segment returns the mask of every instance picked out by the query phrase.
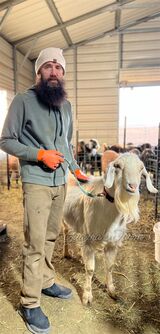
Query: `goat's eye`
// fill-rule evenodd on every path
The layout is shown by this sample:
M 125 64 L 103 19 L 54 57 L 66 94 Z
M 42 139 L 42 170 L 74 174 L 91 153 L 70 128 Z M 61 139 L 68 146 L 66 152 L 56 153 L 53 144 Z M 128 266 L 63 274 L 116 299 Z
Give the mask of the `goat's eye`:
M 118 169 L 121 169 L 121 166 L 119 164 L 115 164 L 114 167 Z

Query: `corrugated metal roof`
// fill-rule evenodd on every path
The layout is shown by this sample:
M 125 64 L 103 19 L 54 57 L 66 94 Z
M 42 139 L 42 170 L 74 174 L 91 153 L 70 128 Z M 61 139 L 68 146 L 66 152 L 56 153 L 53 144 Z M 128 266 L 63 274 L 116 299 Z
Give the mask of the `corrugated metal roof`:
M 27 0 L 18 5 L 14 6 L 11 11 L 2 30 L 2 32 L 6 37 L 7 35 L 7 40 L 14 42 L 15 40 L 20 39 L 27 36 L 40 31 L 56 25 L 56 22 L 51 13 L 45 1 L 34 0 Z
M 71 0 L 65 1 L 67 0 L 55 0 L 56 7 L 57 7 L 59 12 L 63 19 L 65 21 L 69 20 L 77 16 L 79 16 L 85 14 L 89 12 L 110 4 L 113 3 L 113 0 L 77 0 L 75 1 Z
M 0 22 L 1 36 L 14 45 L 16 45 L 17 49 L 28 56 L 31 60 L 36 58 L 41 49 L 52 45 L 67 49 L 74 46 L 88 43 L 106 35 L 114 34 L 131 33 L 129 30 L 136 30 L 138 33 L 147 29 L 147 32 L 152 31 L 160 31 L 160 0 L 125 0 L 121 1 L 107 0 L 34 0 L 13 0 L 11 1 L 0 1 Z
M 67 28 L 67 30 L 69 33 L 74 44 L 75 43 L 79 42 L 85 39 L 91 38 L 92 36 L 96 36 L 99 34 L 109 30 L 113 29 L 114 25 L 114 22 L 115 18 L 114 13 L 109 14 L 108 12 L 103 14 L 102 14 L 86 20 L 74 25 Z
M 30 55 L 30 59 L 32 59 L 36 58 L 40 51 L 45 48 L 54 46 L 64 49 L 62 48 L 67 48 L 67 44 L 63 36 L 60 31 L 57 31 L 57 32 L 46 35 L 41 38 L 34 41 L 34 47 L 31 52 Z M 31 42 L 25 43 L 21 45 L 21 49 L 22 53 L 26 54 L 28 50 L 32 45 L 32 40 Z

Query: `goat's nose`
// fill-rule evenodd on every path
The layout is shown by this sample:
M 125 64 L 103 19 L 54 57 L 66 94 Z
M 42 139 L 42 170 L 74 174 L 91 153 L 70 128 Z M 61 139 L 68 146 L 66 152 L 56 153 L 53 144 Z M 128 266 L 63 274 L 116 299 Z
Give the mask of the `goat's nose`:
M 137 188 L 137 184 L 135 183 L 130 183 L 128 184 L 129 186 L 131 191 L 134 191 L 132 192 L 136 191 Z

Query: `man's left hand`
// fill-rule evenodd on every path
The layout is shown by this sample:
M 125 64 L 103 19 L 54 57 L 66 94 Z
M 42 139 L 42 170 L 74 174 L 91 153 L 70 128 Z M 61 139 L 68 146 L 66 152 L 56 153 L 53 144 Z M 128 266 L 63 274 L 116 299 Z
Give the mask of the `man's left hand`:
M 75 169 L 77 170 L 74 170 L 74 174 L 76 177 L 78 181 L 85 183 L 89 182 L 90 178 L 79 169 Z

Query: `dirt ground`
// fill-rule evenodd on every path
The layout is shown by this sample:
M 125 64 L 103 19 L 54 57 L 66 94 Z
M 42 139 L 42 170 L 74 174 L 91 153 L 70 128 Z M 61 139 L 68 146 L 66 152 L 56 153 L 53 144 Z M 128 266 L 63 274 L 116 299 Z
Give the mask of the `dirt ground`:
M 84 279 L 84 267 L 81 261 L 76 258 L 71 260 L 63 259 L 62 253 L 63 245 L 63 235 L 61 234 L 57 241 L 53 260 L 56 272 L 56 280 L 62 284 L 72 288 L 74 295 L 72 299 L 67 301 L 42 296 L 41 305 L 44 311 L 49 318 L 53 328 L 52 333 L 57 334 L 96 334 L 100 333 L 105 334 L 155 334 L 160 333 L 160 320 L 159 316 L 160 308 L 160 265 L 154 260 L 154 241 L 153 228 L 154 222 L 153 202 L 140 199 L 140 221 L 136 224 L 129 224 L 129 229 L 125 240 L 119 252 L 113 274 L 117 292 L 118 298 L 114 300 L 110 298 L 105 287 L 105 275 L 102 255 L 97 253 L 96 262 L 96 270 L 93 281 L 93 294 L 94 298 L 92 306 L 88 307 L 84 307 L 81 302 L 81 298 Z M 7 223 L 8 239 L 0 239 L 0 263 L 1 267 L 0 276 L 0 334 L 25 334 L 29 333 L 17 311 L 19 303 L 19 296 L 21 281 L 21 268 L 22 262 L 21 255 L 21 251 L 23 240 L 23 231 L 22 222 L 23 218 L 22 195 L 20 185 L 18 189 L 14 187 L 9 191 L 5 189 L 0 191 L 0 217 L 1 223 Z M 71 249 L 76 251 L 75 245 L 71 243 Z

